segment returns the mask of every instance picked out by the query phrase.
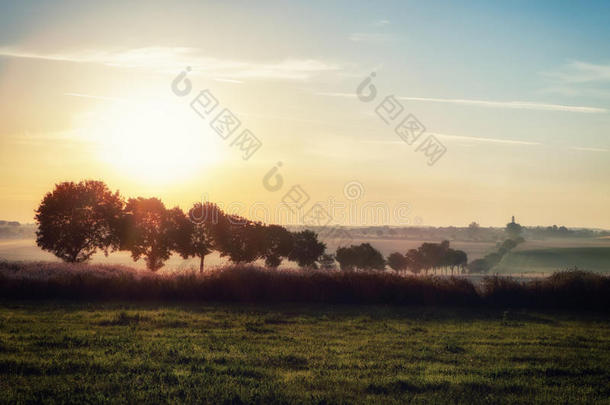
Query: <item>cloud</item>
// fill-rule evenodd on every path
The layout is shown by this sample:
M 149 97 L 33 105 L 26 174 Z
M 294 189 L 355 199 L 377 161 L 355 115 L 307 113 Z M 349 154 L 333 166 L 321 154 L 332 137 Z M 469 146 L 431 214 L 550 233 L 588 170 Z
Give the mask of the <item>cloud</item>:
M 384 42 L 388 42 L 393 40 L 396 38 L 392 35 L 383 33 L 351 33 L 348 37 L 350 41 L 357 42 L 375 43 Z
M 602 148 L 584 147 L 571 147 L 570 149 L 576 150 L 579 151 L 598 152 L 609 152 L 610 150 Z
M 415 97 L 397 96 L 396 99 L 404 101 L 418 101 L 457 104 L 470 105 L 483 107 L 517 109 L 533 110 L 554 111 L 589 113 L 607 113 L 607 109 L 598 107 L 582 106 L 543 103 L 524 101 L 495 101 L 483 100 L 461 99 L 435 98 Z M 315 95 L 335 97 L 353 98 L 357 97 L 355 93 L 324 92 L 319 92 Z
M 579 61 L 572 61 L 556 71 L 543 73 L 545 76 L 563 83 L 569 83 L 573 84 L 580 83 L 603 82 L 610 82 L 610 64 L 596 64 Z
M 35 59 L 52 61 L 82 63 L 92 63 L 123 68 L 138 68 L 167 73 L 173 73 L 187 66 L 191 66 L 194 73 L 209 75 L 218 80 L 239 82 L 243 79 L 271 79 L 294 80 L 307 80 L 316 75 L 326 72 L 334 72 L 343 70 L 340 65 L 313 59 L 288 59 L 272 62 L 260 62 L 229 60 L 203 56 L 199 50 L 194 48 L 172 47 L 150 47 L 130 49 L 100 50 L 78 50 L 59 52 L 40 52 L 6 47 L 2 47 L 0 51 L 0 56 L 18 58 Z
M 542 145 L 538 142 L 525 141 L 521 140 L 514 140 L 498 138 L 476 137 L 469 136 L 453 135 L 437 133 L 429 133 L 442 139 L 457 140 L 469 141 L 483 143 L 494 143 L 498 144 L 519 145 L 527 145 L 531 146 L 536 145 Z
M 79 93 L 74 93 L 68 92 L 70 93 L 64 93 L 63 95 L 65 96 L 82 98 L 86 98 L 99 100 L 108 101 L 126 101 L 123 99 L 113 97 L 94 95 Z
M 391 22 L 389 20 L 385 19 L 381 19 L 373 22 L 373 25 L 376 26 L 385 26 L 390 24 Z
M 520 109 L 534 110 L 555 111 L 577 112 L 586 113 L 604 113 L 608 111 L 604 108 L 584 106 L 578 106 L 532 102 L 524 101 L 495 101 L 483 100 L 461 99 L 431 98 L 411 97 L 396 97 L 400 100 L 409 101 L 421 101 L 447 103 L 473 105 L 485 107 L 499 108 Z
M 521 145 L 530 146 L 541 145 L 541 143 L 528 141 L 497 138 L 478 137 L 446 134 L 430 132 L 426 132 L 427 135 L 432 135 L 439 138 L 448 140 L 463 141 L 482 143 L 507 144 L 508 145 Z M 402 141 L 398 140 L 386 141 L 381 141 L 373 140 L 371 141 L 362 141 L 365 143 L 397 144 L 406 144 Z

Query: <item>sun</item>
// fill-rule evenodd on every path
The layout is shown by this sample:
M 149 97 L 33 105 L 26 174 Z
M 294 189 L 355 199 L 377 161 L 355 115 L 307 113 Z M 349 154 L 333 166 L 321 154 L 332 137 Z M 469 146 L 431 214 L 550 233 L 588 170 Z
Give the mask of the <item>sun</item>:
M 94 131 L 100 159 L 124 176 L 129 176 L 135 180 L 151 183 L 175 183 L 198 174 L 204 169 L 221 161 L 223 152 L 206 122 L 200 119 L 187 105 L 168 102 L 140 101 L 142 102 L 118 102 L 96 115 Z

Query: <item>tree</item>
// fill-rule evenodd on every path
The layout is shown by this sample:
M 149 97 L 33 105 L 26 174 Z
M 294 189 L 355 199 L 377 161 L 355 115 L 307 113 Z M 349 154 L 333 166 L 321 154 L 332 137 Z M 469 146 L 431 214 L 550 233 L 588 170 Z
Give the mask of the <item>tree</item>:
M 159 199 L 138 197 L 129 199 L 125 208 L 124 221 L 124 226 L 122 234 L 122 249 L 130 251 L 132 258 L 136 261 L 144 256 L 148 270 L 155 271 L 161 268 L 166 260 L 170 257 L 172 249 L 175 245 L 173 238 L 176 234 L 176 218 L 180 218 L 181 211 L 177 208 L 168 211 Z
M 511 239 L 506 239 L 499 247 L 498 252 L 502 255 L 503 255 L 509 252 L 517 246 L 517 242 Z
M 454 268 L 457 267 L 462 269 L 466 266 L 467 262 L 467 255 L 464 251 L 460 250 L 455 250 L 450 248 L 445 252 L 445 257 L 443 261 L 443 264 L 451 269 L 451 274 L 453 275 Z
M 489 265 L 490 269 L 499 264 L 503 256 L 502 254 L 497 252 L 487 254 L 484 258 L 485 260 Z
M 309 230 L 302 231 L 293 233 L 294 247 L 288 256 L 289 260 L 297 262 L 298 265 L 302 267 L 312 267 L 316 268 L 316 262 L 325 251 L 326 245 L 318 240 L 317 234 Z
M 226 216 L 218 206 L 213 203 L 208 202 L 204 203 L 196 203 L 189 211 L 188 217 L 178 215 L 174 218 L 175 224 L 175 230 L 173 238 L 174 244 L 174 248 L 183 258 L 196 257 L 200 258 L 200 272 L 203 272 L 204 266 L 205 256 L 218 249 L 218 239 L 219 229 L 223 226 L 225 226 Z
M 364 243 L 360 245 L 352 245 L 349 247 L 342 247 L 337 249 L 336 258 L 342 269 L 351 270 L 355 268 L 366 270 L 385 270 L 385 261 L 381 253 L 370 245 L 369 243 Z
M 433 269 L 442 266 L 445 255 L 449 248 L 449 241 L 445 240 L 439 244 L 433 243 L 423 243 L 418 249 L 420 253 L 420 260 L 422 265 L 426 272 L 430 269 Z
M 474 221 L 469 224 L 467 232 L 470 238 L 474 240 L 478 239 L 478 237 L 480 230 L 480 226 L 476 221 L 475 223 Z
M 265 262 L 268 267 L 275 268 L 281 264 L 283 258 L 287 258 L 290 253 L 293 249 L 294 245 L 293 235 L 283 227 L 278 225 L 269 225 L 264 228 L 264 239 L 262 257 L 265 258 Z
M 250 221 L 236 215 L 227 215 L 226 220 L 221 222 L 217 232 L 218 243 L 218 247 L 221 257 L 228 256 L 233 263 L 249 263 L 263 257 L 265 250 L 265 228 L 262 223 Z
M 403 254 L 397 252 L 393 252 L 395 253 L 390 254 L 387 259 L 387 264 L 394 270 L 398 271 L 402 271 L 406 270 L 407 266 L 407 260 Z
M 40 248 L 51 252 L 61 259 L 67 262 L 80 262 L 87 261 L 94 254 L 97 249 L 101 249 L 107 256 L 109 249 L 117 249 L 120 243 L 118 229 L 124 202 L 118 192 L 112 193 L 102 181 L 86 180 L 78 183 L 68 182 L 57 184 L 52 192 L 46 194 L 36 211 L 35 220 L 38 226 L 36 243 Z
M 484 259 L 476 259 L 468 264 L 468 268 L 470 273 L 487 273 L 491 267 L 489 263 Z
M 423 268 L 424 268 L 422 255 L 419 249 L 410 249 L 405 256 L 407 267 L 412 273 L 416 274 L 420 273 Z

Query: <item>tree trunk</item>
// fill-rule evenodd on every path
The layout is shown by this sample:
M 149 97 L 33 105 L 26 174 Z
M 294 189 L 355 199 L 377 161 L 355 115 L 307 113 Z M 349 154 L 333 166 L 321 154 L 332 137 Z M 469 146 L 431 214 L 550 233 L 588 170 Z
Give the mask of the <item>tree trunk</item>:
M 204 260 L 205 256 L 203 255 L 201 255 L 200 258 L 200 273 L 203 273 L 204 267 Z

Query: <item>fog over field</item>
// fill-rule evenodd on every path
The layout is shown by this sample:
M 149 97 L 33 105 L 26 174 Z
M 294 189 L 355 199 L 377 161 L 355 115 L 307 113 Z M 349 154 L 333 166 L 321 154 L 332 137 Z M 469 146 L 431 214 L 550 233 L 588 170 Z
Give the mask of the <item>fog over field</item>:
M 493 270 L 501 274 L 548 273 L 575 267 L 598 272 L 610 272 L 610 238 L 579 238 L 575 239 L 555 239 L 527 241 L 520 245 Z M 60 261 L 54 255 L 37 247 L 34 239 L 20 239 L 4 240 L 0 239 L 0 259 L 12 261 Z M 435 240 L 395 239 L 375 238 L 371 239 L 354 238 L 350 243 L 357 244 L 369 242 L 386 256 L 395 251 L 405 252 L 410 249 L 416 248 L 425 242 L 439 242 Z M 128 252 L 113 252 L 107 256 L 98 252 L 92 257 L 92 263 L 124 265 L 142 269 L 146 267 L 142 260 L 135 263 Z M 481 258 L 495 249 L 496 244 L 491 242 L 453 241 L 451 246 L 466 251 L 470 260 Z M 198 267 L 198 259 L 184 259 L 174 253 L 165 265 L 165 271 L 181 270 Z M 229 261 L 215 252 L 206 257 L 206 264 L 212 267 L 226 265 Z M 328 250 L 334 251 L 340 243 L 346 242 L 330 238 L 325 240 Z M 291 263 L 285 263 L 281 267 L 291 267 Z

